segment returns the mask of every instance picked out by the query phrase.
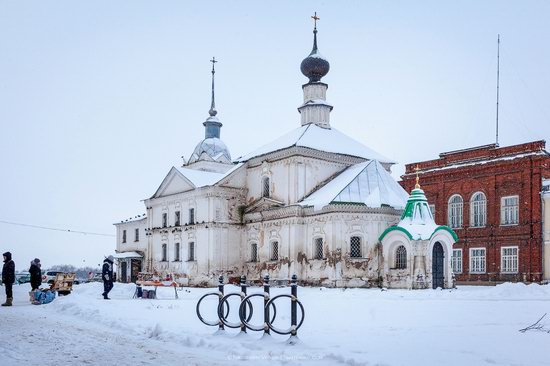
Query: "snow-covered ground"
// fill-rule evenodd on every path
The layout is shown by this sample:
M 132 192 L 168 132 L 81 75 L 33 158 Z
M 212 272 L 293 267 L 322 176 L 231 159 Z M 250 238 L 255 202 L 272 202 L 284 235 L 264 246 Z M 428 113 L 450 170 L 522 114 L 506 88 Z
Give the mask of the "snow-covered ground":
M 517 330 L 532 324 L 545 313 L 549 313 L 543 323 L 550 329 L 550 286 L 507 284 L 494 287 L 461 287 L 456 290 L 437 290 L 409 291 L 403 290 L 299 288 L 299 297 L 306 309 L 306 318 L 299 332 L 300 345 L 286 345 L 282 337 L 261 338 L 259 332 L 235 337 L 236 331 L 227 331 L 225 335 L 214 334 L 217 328 L 204 326 L 196 317 L 195 308 L 198 298 L 213 289 L 184 289 L 176 301 L 172 289 L 159 289 L 159 300 L 132 299 L 135 285 L 115 284 L 111 301 L 101 300 L 102 284 L 94 283 L 76 286 L 72 295 L 57 298 L 50 304 L 38 306 L 28 304 L 28 285 L 15 286 L 14 307 L 0 309 L 0 365 L 9 365 L 236 365 L 301 364 L 339 365 L 550 365 L 550 334 L 538 331 L 521 333 Z M 278 310 L 277 324 L 283 328 L 289 325 L 289 303 L 282 300 Z M 215 308 L 213 301 L 205 303 L 205 316 Z M 272 288 L 272 294 L 289 292 L 290 288 Z M 259 320 L 261 299 L 257 298 L 256 306 L 258 310 L 253 320 Z M 226 293 L 237 291 L 237 287 L 227 286 Z M 250 288 L 248 293 L 259 292 L 260 288 Z

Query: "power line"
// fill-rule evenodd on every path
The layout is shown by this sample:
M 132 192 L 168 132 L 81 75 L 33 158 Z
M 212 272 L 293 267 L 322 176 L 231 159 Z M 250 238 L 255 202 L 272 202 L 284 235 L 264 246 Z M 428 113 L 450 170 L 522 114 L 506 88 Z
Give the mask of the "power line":
M 71 230 L 72 229 L 65 229 L 49 227 L 29 224 L 19 223 L 1 220 L 0 219 L 0 223 L 17 226 L 28 227 L 38 229 L 57 231 L 78 234 L 89 235 L 102 236 L 111 237 L 115 237 L 115 235 L 109 234 L 91 232 Z

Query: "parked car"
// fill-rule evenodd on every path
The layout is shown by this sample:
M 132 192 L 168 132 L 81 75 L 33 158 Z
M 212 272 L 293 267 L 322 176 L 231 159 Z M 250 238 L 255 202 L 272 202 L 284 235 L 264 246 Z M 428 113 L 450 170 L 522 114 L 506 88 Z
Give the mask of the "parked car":
M 16 276 L 16 283 L 20 284 L 29 283 L 30 283 L 30 273 L 28 272 L 23 272 L 21 273 L 17 273 Z
M 58 273 L 65 273 L 61 271 L 47 271 L 42 277 L 42 282 L 45 283 L 49 284 L 53 284 Z

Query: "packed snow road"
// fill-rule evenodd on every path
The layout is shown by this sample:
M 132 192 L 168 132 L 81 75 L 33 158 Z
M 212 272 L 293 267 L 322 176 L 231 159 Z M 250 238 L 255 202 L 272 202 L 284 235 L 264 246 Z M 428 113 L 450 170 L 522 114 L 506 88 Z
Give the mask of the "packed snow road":
M 548 347 L 550 334 L 540 331 L 521 333 L 517 330 L 532 324 L 545 313 L 549 314 L 541 323 L 550 330 L 550 286 L 507 284 L 494 287 L 462 287 L 456 290 L 435 290 L 413 291 L 400 290 L 299 288 L 299 296 L 306 309 L 305 323 L 299 331 L 300 344 L 291 346 L 285 344 L 284 337 L 274 336 L 260 339 L 259 332 L 235 337 L 236 331 L 227 331 L 225 335 L 214 335 L 216 329 L 200 323 L 195 314 L 196 300 L 213 289 L 190 289 L 180 292 L 177 301 L 172 289 L 159 289 L 159 300 L 132 299 L 135 286 L 116 284 L 109 302 L 101 299 L 101 283 L 75 286 L 73 294 L 57 298 L 50 304 L 37 306 L 27 303 L 28 286 L 23 285 L 14 287 L 14 307 L 0 309 L 0 365 L 204 365 L 271 365 L 276 364 L 339 365 L 549 365 Z M 288 303 L 283 300 L 278 307 L 277 325 L 282 328 L 289 327 Z M 214 320 L 215 301 L 204 303 L 204 316 Z M 272 288 L 272 294 L 288 293 L 289 288 Z M 258 325 L 261 315 L 257 309 L 251 321 Z M 250 288 L 248 293 L 261 292 L 260 288 Z M 239 290 L 228 285 L 226 293 Z M 260 309 L 261 297 L 256 305 Z

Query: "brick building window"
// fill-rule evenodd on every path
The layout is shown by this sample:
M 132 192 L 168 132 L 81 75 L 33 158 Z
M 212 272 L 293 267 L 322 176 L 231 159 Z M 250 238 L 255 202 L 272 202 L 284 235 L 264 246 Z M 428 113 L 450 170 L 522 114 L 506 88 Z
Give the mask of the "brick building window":
M 195 261 L 195 243 L 193 242 L 189 242 L 188 247 L 188 261 Z
M 161 256 L 162 254 L 161 261 L 167 261 L 167 244 L 162 244 L 162 251 Z
M 277 241 L 273 241 L 271 244 L 270 253 L 270 260 L 275 261 L 279 259 L 279 246 Z
M 501 202 L 501 225 L 517 225 L 519 222 L 519 196 L 510 196 L 508 197 L 502 197 Z
M 402 245 L 396 249 L 395 264 L 395 268 L 398 269 L 406 269 L 407 267 L 407 253 L 406 248 Z
M 135 231 L 135 240 L 133 241 L 138 242 L 139 240 L 139 228 L 136 228 Z
M 360 258 L 362 257 L 361 244 L 361 237 L 357 236 L 352 236 L 350 239 L 350 257 L 353 258 Z
M 324 258 L 323 247 L 323 238 L 317 238 L 314 240 L 313 257 L 315 259 L 322 259 Z
M 518 273 L 518 247 L 501 247 L 501 273 Z
M 470 273 L 486 273 L 486 248 L 470 248 Z
M 487 202 L 485 194 L 481 192 L 476 192 L 472 197 L 470 203 L 470 227 L 483 227 L 486 225 L 487 211 Z
M 268 177 L 263 177 L 262 180 L 262 197 L 270 198 L 270 178 Z
M 162 216 L 162 227 L 165 228 L 167 227 L 167 213 L 163 213 Z
M 253 262 L 257 262 L 258 260 L 258 245 L 257 243 L 253 243 L 251 244 L 251 248 L 250 261 Z
M 122 243 L 126 243 L 126 230 L 123 230 L 122 233 Z
M 454 195 L 449 199 L 448 208 L 448 225 L 452 228 L 462 228 L 463 204 L 463 198 L 459 195 Z
M 462 273 L 462 249 L 453 249 L 452 256 L 452 269 L 455 274 Z
M 180 211 L 175 211 L 175 226 L 180 226 Z
M 180 261 L 180 243 L 175 243 L 174 248 L 174 261 Z

